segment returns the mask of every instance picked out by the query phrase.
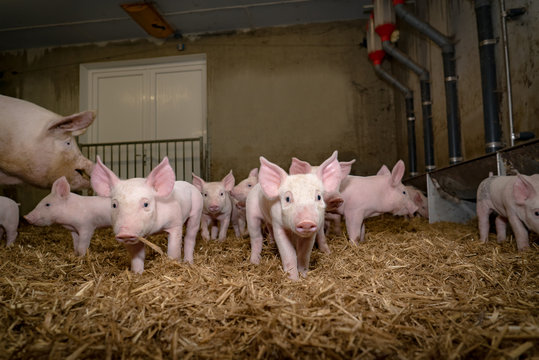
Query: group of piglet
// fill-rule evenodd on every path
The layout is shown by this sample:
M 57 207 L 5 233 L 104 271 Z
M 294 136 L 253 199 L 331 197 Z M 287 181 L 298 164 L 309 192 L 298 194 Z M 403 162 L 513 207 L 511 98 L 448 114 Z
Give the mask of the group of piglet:
M 225 241 L 230 222 L 237 237 L 249 235 L 251 244 L 250 263 L 259 264 L 265 234 L 270 242 L 276 242 L 284 270 L 293 281 L 306 275 L 315 241 L 321 251 L 330 252 L 326 239 L 326 232 L 332 223 L 340 233 L 341 216 L 344 217 L 348 238 L 354 244 L 366 240 L 364 219 L 386 213 L 402 216 L 420 215 L 428 217 L 427 199 L 419 190 L 402 184 L 405 167 L 400 159 L 390 171 L 384 164 L 375 176 L 349 176 L 353 161 L 339 162 L 336 151 L 318 167 L 305 162 L 293 157 L 289 172 L 260 156 L 260 167 L 252 170 L 247 178 L 236 185 L 232 170 L 221 181 L 207 182 L 193 173 L 193 183 L 177 180 L 166 156 L 145 178 L 120 179 L 104 165 L 99 157 L 91 175 L 91 186 L 99 196 L 83 196 L 72 193 L 65 176 L 55 180 L 50 193 L 25 218 L 29 223 L 40 226 L 59 224 L 71 231 L 75 253 L 81 256 L 87 252 L 94 229 L 112 226 L 117 241 L 124 244 L 130 256 L 132 272 L 143 273 L 144 265 L 146 236 L 161 232 L 168 233 L 168 256 L 180 262 L 183 243 L 184 261 L 192 264 L 197 232 L 200 227 L 202 240 Z M 487 241 L 490 212 L 500 214 L 495 221 L 499 242 L 506 238 L 505 222 L 510 221 L 520 251 L 529 246 L 527 229 L 539 232 L 539 175 L 519 176 L 489 177 L 478 186 L 477 209 L 481 242 Z M 0 206 L 3 210 L 0 223 L 6 230 L 8 245 L 12 244 L 17 234 L 18 206 L 11 200 L 0 196 Z
M 146 178 L 120 179 L 98 159 L 91 175 L 91 185 L 98 196 L 82 196 L 71 192 L 68 181 L 63 176 L 54 182 L 51 192 L 25 218 L 29 223 L 40 226 L 59 224 L 71 231 L 75 253 L 81 256 L 87 252 L 94 229 L 112 226 L 117 241 L 124 244 L 130 256 L 132 272 L 143 273 L 144 265 L 146 236 L 161 232 L 168 233 L 167 253 L 170 258 L 180 261 L 183 246 L 183 260 L 192 264 L 197 232 L 200 227 L 202 239 L 224 241 L 231 222 L 237 238 L 249 235 L 251 243 L 250 262 L 259 264 L 264 235 L 277 245 L 284 269 L 292 280 L 308 272 L 310 257 L 315 241 L 323 252 L 330 252 L 325 235 L 326 222 L 340 225 L 342 215 L 345 220 L 348 233 L 353 244 L 364 240 L 365 229 L 363 219 L 387 212 L 397 215 L 413 215 L 418 208 L 401 182 L 405 164 L 400 160 L 391 171 L 384 165 L 375 176 L 364 177 L 348 175 L 355 160 L 339 163 L 336 151 L 318 167 L 293 157 L 289 172 L 260 156 L 260 167 L 252 169 L 248 177 L 236 185 L 232 170 L 221 181 L 207 182 L 193 173 L 193 182 L 177 181 L 167 158 L 154 168 Z

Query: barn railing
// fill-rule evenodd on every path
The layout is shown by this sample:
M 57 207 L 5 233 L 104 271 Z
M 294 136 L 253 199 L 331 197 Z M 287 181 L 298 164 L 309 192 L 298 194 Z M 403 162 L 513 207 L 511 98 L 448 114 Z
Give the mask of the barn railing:
M 96 156 L 99 155 L 104 164 L 122 179 L 126 179 L 136 177 L 146 177 L 153 168 L 160 163 L 165 156 L 167 156 L 171 165 L 175 172 L 176 176 L 176 180 L 181 180 L 192 182 L 192 172 L 205 178 L 204 149 L 203 137 L 196 138 L 144 141 L 79 144 L 82 154 L 92 161 L 96 162 Z

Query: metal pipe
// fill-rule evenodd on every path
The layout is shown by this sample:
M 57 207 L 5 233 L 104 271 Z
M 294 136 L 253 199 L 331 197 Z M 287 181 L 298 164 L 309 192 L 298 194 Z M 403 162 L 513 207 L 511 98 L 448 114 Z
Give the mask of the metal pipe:
M 508 114 L 510 137 L 510 145 L 514 146 L 515 141 L 514 124 L 513 115 L 512 92 L 509 54 L 508 45 L 506 17 L 505 0 L 499 0 L 500 6 L 501 17 L 502 33 L 502 39 L 504 51 L 504 57 L 506 77 L 507 94 Z
M 409 171 L 411 176 L 417 175 L 417 160 L 416 149 L 415 126 L 415 116 L 413 108 L 413 93 L 410 89 L 384 70 L 382 68 L 380 64 L 373 64 L 375 72 L 378 76 L 403 93 L 405 100 L 407 119 L 408 145 Z
M 393 0 L 395 12 L 397 16 L 428 37 L 442 49 L 443 64 L 445 84 L 446 105 L 448 136 L 449 160 L 450 164 L 455 164 L 462 161 L 461 140 L 460 122 L 457 91 L 457 78 L 455 68 L 455 64 L 454 47 L 450 40 L 429 24 L 422 21 L 406 10 L 404 6 L 404 0 Z
M 415 62 L 407 55 L 392 45 L 390 41 L 383 41 L 382 44 L 384 51 L 403 64 L 408 67 L 419 76 L 420 80 L 422 113 L 423 117 L 423 137 L 424 141 L 425 169 L 427 173 L 436 169 L 435 162 L 432 123 L 432 107 L 430 85 L 430 75 L 427 70 Z
M 490 0 L 475 0 L 475 7 L 479 47 L 481 77 L 483 104 L 485 140 L 485 149 L 486 153 L 492 153 L 504 147 L 501 141 L 501 126 L 499 118 L 499 104 L 497 92 L 497 82 L 495 52 L 496 39 L 494 38 L 492 21 L 491 6 Z

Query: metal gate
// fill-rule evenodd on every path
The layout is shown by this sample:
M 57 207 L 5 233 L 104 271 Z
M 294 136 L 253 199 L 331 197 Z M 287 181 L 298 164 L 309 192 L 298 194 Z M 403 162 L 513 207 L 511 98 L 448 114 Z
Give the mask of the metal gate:
M 99 155 L 104 164 L 112 170 L 119 178 L 126 179 L 136 177 L 146 177 L 153 168 L 160 163 L 165 156 L 167 156 L 171 165 L 175 172 L 176 180 L 181 180 L 192 182 L 192 172 L 204 178 L 207 178 L 205 163 L 203 137 L 194 138 L 163 140 L 83 144 L 79 144 L 82 154 L 92 161 L 96 162 L 96 156 Z

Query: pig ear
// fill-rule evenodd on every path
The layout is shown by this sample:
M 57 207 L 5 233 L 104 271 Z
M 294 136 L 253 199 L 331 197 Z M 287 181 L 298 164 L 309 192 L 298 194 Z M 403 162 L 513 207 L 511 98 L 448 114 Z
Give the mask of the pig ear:
M 423 202 L 421 195 L 418 191 L 416 191 L 413 197 L 413 200 L 416 205 L 420 206 L 424 203 Z
M 256 177 L 258 178 L 259 169 L 258 168 L 254 168 L 250 171 L 249 176 L 250 177 Z
M 341 168 L 341 179 L 343 179 L 350 174 L 352 165 L 354 164 L 356 160 L 354 158 L 353 160 L 346 162 L 339 162 L 339 164 Z
M 89 126 L 91 125 L 95 118 L 95 112 L 91 111 L 86 111 L 79 113 L 75 114 L 51 121 L 48 126 L 48 131 L 55 131 L 70 132 L 74 136 L 78 136 L 84 133 Z
M 231 191 L 235 184 L 235 179 L 231 170 L 223 179 L 222 182 L 224 183 L 225 189 L 225 190 L 229 192 Z
M 294 157 L 293 156 L 291 165 L 289 169 L 289 173 L 290 175 L 303 174 L 307 174 L 311 173 L 312 168 L 310 164 L 307 162 L 298 159 Z
M 155 167 L 150 173 L 146 179 L 146 183 L 154 189 L 157 193 L 157 197 L 166 197 L 170 195 L 174 188 L 175 179 L 175 175 L 173 170 L 169 162 L 168 157 L 165 156 L 160 164 Z
M 535 189 L 531 183 L 521 174 L 517 174 L 517 178 L 513 186 L 513 193 L 516 203 L 520 205 L 523 205 L 527 199 L 536 195 Z
M 393 168 L 391 172 L 391 182 L 392 186 L 396 186 L 400 183 L 405 171 L 405 166 L 403 161 L 399 160 Z
M 70 186 L 65 176 L 62 176 L 55 181 L 52 186 L 52 192 L 58 195 L 62 198 L 66 198 L 69 195 L 70 191 Z
M 205 182 L 204 180 L 193 173 L 192 176 L 193 179 L 192 180 L 193 185 L 200 191 L 202 192 L 202 190 L 204 186 Z
M 390 175 L 391 173 L 391 172 L 385 164 L 384 164 L 379 170 L 376 175 L 378 176 L 381 175 Z
M 337 158 L 338 152 L 334 150 L 334 153 L 326 160 L 321 164 L 317 171 L 317 175 L 322 181 L 324 185 L 324 190 L 329 193 L 338 191 L 341 180 L 341 168 Z
M 279 195 L 279 188 L 281 184 L 286 178 L 288 176 L 284 170 L 277 165 L 270 162 L 266 159 L 264 157 L 260 157 L 260 162 L 261 164 L 259 174 L 259 182 L 262 189 L 265 195 L 270 199 L 275 198 Z
M 91 174 L 91 185 L 94 190 L 99 196 L 108 197 L 110 196 L 111 189 L 120 181 L 118 177 L 109 169 L 104 165 L 98 154 L 96 163 L 93 170 Z

